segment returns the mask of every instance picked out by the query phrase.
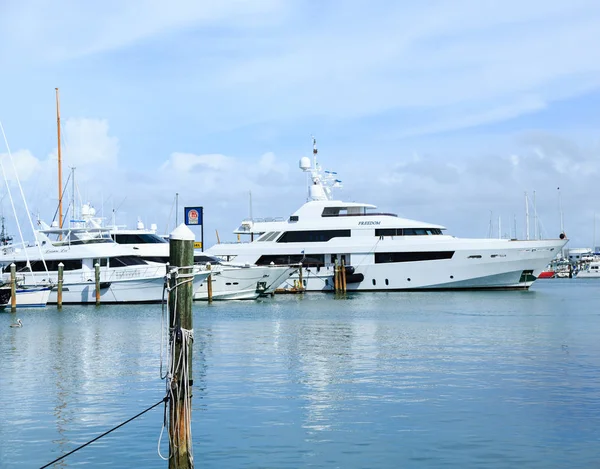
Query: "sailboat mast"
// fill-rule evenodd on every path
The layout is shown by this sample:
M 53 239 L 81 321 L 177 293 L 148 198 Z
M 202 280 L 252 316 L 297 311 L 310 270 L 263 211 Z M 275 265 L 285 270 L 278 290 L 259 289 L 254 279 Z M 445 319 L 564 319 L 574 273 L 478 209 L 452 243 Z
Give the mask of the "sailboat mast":
M 62 166 L 61 143 L 61 135 L 60 114 L 59 93 L 59 89 L 55 87 L 56 97 L 56 104 L 57 126 L 57 137 L 58 169 L 58 189 L 59 211 L 59 227 L 62 228 L 63 226 L 62 195 Z

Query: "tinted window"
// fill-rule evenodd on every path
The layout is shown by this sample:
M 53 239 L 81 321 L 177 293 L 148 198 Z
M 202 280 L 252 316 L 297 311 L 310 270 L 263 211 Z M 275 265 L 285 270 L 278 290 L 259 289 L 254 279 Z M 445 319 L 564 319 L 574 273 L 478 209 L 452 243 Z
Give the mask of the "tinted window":
M 82 260 L 50 260 L 46 262 L 46 266 L 48 271 L 58 271 L 58 265 L 61 261 L 64 265 L 63 270 L 66 271 L 81 269 L 82 267 Z M 43 272 L 46 270 L 42 261 L 32 261 L 31 264 L 32 271 L 37 272 Z M 29 272 L 29 267 L 28 269 L 25 262 L 16 262 L 16 268 L 17 272 Z M 10 264 L 4 267 L 4 272 L 10 272 Z
M 297 255 L 289 255 L 282 254 L 278 255 L 262 255 L 256 262 L 257 265 L 270 265 L 271 263 L 278 265 L 295 264 L 302 263 L 303 266 L 308 267 L 319 267 L 324 266 L 324 254 Z
M 131 256 L 122 256 L 110 258 L 110 267 L 119 267 L 135 265 L 147 265 L 146 261 L 139 257 Z
M 140 234 L 136 233 L 131 234 L 115 234 L 111 235 L 114 240 L 119 244 L 150 244 L 167 243 L 168 241 L 154 234 L 148 233 L 142 233 Z
M 384 228 L 380 229 L 375 229 L 375 236 L 400 236 L 423 235 L 441 235 L 443 230 L 436 228 Z
M 284 233 L 278 241 L 280 243 L 303 242 L 325 242 L 336 237 L 351 237 L 351 230 L 315 230 L 313 231 L 291 231 Z
M 375 263 L 411 262 L 422 261 L 446 259 L 451 259 L 455 251 L 429 251 L 425 252 L 402 252 L 380 253 L 375 253 Z

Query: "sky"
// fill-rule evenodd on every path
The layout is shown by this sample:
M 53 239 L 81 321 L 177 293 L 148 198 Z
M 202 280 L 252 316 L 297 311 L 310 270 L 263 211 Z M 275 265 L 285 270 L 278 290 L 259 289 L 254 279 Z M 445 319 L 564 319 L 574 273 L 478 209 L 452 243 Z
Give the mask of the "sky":
M 0 153 L 21 225 L 28 225 L 15 174 L 16 169 L 30 214 L 49 222 L 55 215 L 58 200 L 57 169 L 56 86 L 60 89 L 63 183 L 75 167 L 76 204 L 91 203 L 101 215 L 133 228 L 138 219 L 166 233 L 175 228 L 174 197 L 179 193 L 179 222 L 185 206 L 203 206 L 205 245 L 236 239 L 232 232 L 245 217 L 289 216 L 306 200 L 305 175 L 297 168 L 300 157 L 311 155 L 313 134 L 317 139 L 321 166 L 337 172 L 343 183 L 335 198 L 375 204 L 382 211 L 446 226 L 449 233 L 460 237 L 525 236 L 525 195 L 527 191 L 531 218 L 530 236 L 534 235 L 534 191 L 539 231 L 543 237 L 557 237 L 561 229 L 561 212 L 570 247 L 592 247 L 600 205 L 600 3 L 596 0 L 459 0 L 451 1 L 259 0 L 172 0 L 168 3 L 155 0 L 84 2 L 73 0 L 0 0 L 0 117 L 13 160 L 1 141 Z M 16 236 L 15 216 L 5 187 L 0 193 L 8 230 Z

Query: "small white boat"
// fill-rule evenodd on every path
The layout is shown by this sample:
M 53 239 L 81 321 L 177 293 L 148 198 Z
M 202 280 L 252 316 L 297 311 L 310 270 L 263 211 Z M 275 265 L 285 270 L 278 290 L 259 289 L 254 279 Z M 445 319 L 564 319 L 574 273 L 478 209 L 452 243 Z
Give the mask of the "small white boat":
M 16 307 L 19 308 L 46 307 L 51 291 L 51 286 L 19 286 L 16 290 Z M 4 286 L 0 288 L 0 308 L 6 308 L 11 306 L 11 291 L 10 286 Z
M 576 278 L 600 278 L 600 261 L 595 261 L 587 264 L 585 268 L 581 270 L 580 269 L 576 275 Z

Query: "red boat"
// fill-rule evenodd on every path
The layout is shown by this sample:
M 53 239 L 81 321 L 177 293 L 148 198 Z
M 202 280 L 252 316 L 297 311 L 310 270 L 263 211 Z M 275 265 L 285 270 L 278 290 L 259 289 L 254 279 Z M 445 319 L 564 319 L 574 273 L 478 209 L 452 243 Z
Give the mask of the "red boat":
M 555 271 L 551 270 L 544 270 L 539 274 L 538 279 L 550 278 L 554 278 L 555 274 Z

